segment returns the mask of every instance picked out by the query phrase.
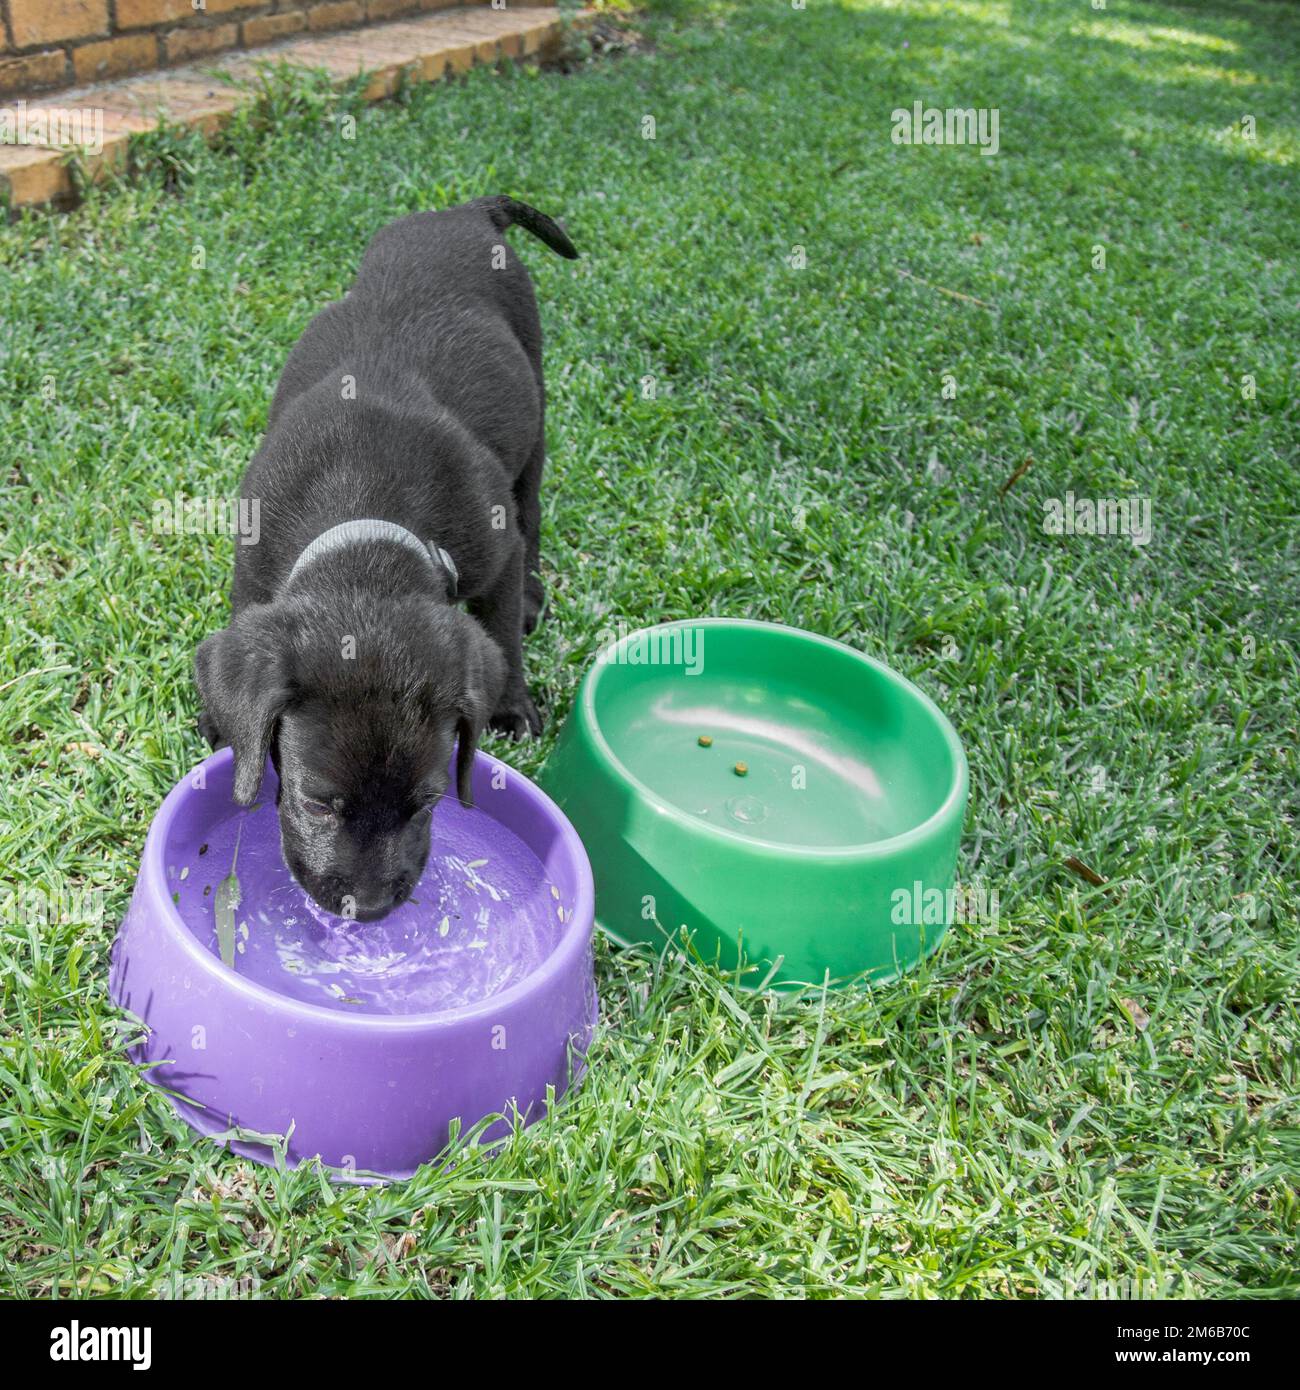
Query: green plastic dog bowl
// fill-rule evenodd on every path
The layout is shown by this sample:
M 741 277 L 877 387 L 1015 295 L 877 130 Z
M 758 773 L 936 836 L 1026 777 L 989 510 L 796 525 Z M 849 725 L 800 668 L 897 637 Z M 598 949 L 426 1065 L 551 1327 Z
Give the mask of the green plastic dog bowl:
M 685 925 L 702 956 L 743 972 L 745 984 L 812 984 L 863 976 L 877 983 L 894 977 L 937 948 L 952 914 L 926 910 L 935 901 L 950 904 L 968 788 L 967 761 L 955 730 L 930 698 L 888 667 L 833 640 L 784 626 L 744 620 L 712 619 L 666 624 L 621 636 L 596 657 L 540 780 L 580 832 L 594 869 L 597 923 L 618 942 L 658 941 Z

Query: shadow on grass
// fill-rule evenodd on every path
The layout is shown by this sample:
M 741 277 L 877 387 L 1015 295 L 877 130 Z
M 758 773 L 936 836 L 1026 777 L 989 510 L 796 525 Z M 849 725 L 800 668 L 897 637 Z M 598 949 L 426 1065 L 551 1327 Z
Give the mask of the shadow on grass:
M 885 0 L 841 0 L 835 9 L 806 15 L 837 34 L 842 51 L 861 62 L 863 111 L 882 138 L 888 139 L 888 112 L 917 102 L 936 107 L 992 107 L 1001 111 L 1001 154 L 1012 159 L 1068 150 L 1072 160 L 1122 159 L 1153 152 L 1200 157 L 1207 153 L 1257 166 L 1294 163 L 1300 146 L 1289 99 L 1300 51 L 1300 13 L 1272 3 L 1194 11 L 1186 28 L 1171 27 L 1169 7 L 1122 3 L 1097 12 L 1086 7 L 1062 29 L 1060 15 L 974 2 L 955 6 L 928 0 L 900 7 Z M 806 52 L 825 52 L 827 34 L 809 35 Z M 1254 118 L 1249 136 L 1243 117 Z

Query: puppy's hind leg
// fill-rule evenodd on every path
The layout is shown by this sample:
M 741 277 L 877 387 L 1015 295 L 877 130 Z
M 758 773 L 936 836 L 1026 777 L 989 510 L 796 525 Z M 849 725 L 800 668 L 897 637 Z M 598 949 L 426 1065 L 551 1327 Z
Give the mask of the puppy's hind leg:
M 520 541 L 487 593 L 469 603 L 469 609 L 500 648 L 507 666 L 506 684 L 496 709 L 490 717 L 490 726 L 517 739 L 541 733 L 542 720 L 528 691 L 523 672 L 522 649 L 523 623 L 523 570 L 525 545 Z
M 544 434 L 542 430 L 522 472 L 512 487 L 519 525 L 524 542 L 524 567 L 522 629 L 524 635 L 531 634 L 540 620 L 545 606 L 545 590 L 540 577 L 540 488 L 545 459 Z

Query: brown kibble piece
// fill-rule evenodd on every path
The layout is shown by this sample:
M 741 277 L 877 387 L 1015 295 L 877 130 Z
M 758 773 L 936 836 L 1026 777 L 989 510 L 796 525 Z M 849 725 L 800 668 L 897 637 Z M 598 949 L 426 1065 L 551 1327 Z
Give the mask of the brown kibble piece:
M 735 774 L 742 777 L 747 775 L 748 769 L 747 764 L 743 762 L 737 762 L 734 767 Z
M 697 741 L 700 746 L 706 748 L 712 746 L 713 741 L 711 736 L 707 735 L 700 735 Z

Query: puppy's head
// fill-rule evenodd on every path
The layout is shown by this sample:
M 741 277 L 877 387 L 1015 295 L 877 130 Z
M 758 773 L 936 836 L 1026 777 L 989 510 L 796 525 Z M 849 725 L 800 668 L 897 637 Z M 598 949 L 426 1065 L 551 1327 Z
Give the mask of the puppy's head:
M 474 620 L 458 610 L 422 599 L 360 604 L 344 619 L 307 597 L 246 608 L 227 629 L 203 641 L 196 653 L 196 676 L 207 722 L 234 751 L 236 801 L 247 806 L 256 798 L 268 752 L 279 776 L 278 808 L 284 861 L 313 900 L 332 913 L 367 922 L 382 917 L 408 897 L 428 860 L 431 810 L 447 789 L 454 745 L 459 799 L 471 805 L 471 772 L 476 742 L 504 686 L 505 664 L 499 649 Z

